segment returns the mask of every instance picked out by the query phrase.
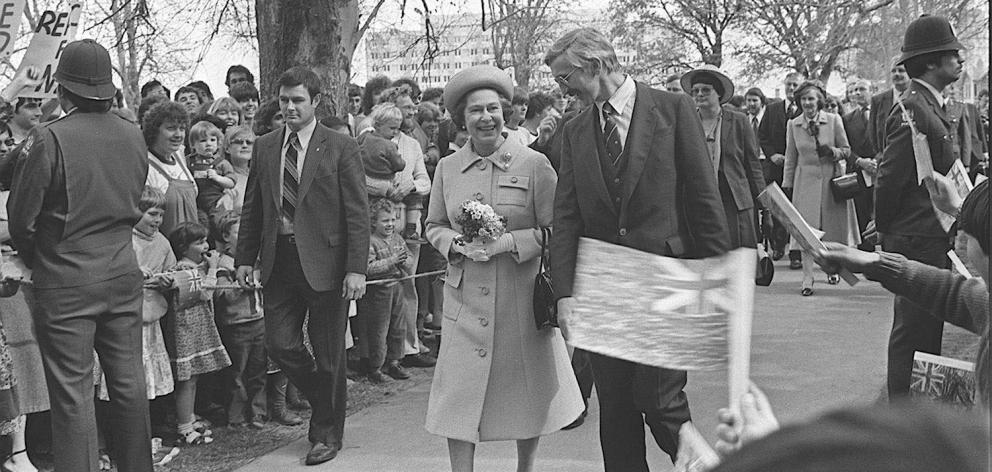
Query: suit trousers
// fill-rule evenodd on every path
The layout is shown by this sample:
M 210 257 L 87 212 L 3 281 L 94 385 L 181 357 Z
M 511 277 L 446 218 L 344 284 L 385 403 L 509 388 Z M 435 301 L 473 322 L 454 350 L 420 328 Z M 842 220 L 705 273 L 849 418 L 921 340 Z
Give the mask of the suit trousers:
M 267 359 L 265 348 L 265 323 L 263 318 L 242 323 L 218 326 L 218 331 L 223 344 L 233 363 L 222 371 L 223 386 L 226 400 L 228 423 L 242 423 L 249 419 L 262 420 L 266 415 L 266 399 L 265 390 Z
M 687 381 L 687 372 L 647 366 L 588 352 L 593 371 L 600 407 L 600 438 L 606 472 L 649 472 L 645 456 L 644 423 L 648 424 L 657 443 L 675 462 L 679 443 L 678 435 L 681 425 L 691 419 L 688 401 L 683 389 Z
M 893 400 L 908 395 L 912 368 L 914 351 L 920 351 L 939 355 L 941 351 L 942 335 L 944 323 L 941 319 L 928 313 L 926 309 L 904 297 L 896 295 L 894 303 L 894 318 L 889 340 L 888 351 L 887 382 L 889 399 Z M 946 252 L 953 247 L 948 238 L 935 238 L 884 234 L 882 241 L 883 251 L 899 253 L 910 259 L 936 267 L 946 269 L 951 266 Z
M 118 469 L 124 471 L 149 472 L 153 470 L 150 447 L 151 435 L 148 404 L 142 357 L 142 273 L 132 272 L 112 279 L 80 287 L 62 288 L 34 288 L 36 301 L 35 326 L 43 360 L 51 405 L 53 449 L 56 469 L 60 472 L 94 472 L 98 470 L 98 443 L 94 401 L 93 349 L 98 353 L 106 379 L 110 398 L 106 431 Z
M 772 229 L 771 234 L 765 234 L 764 238 L 768 240 L 768 247 L 765 249 L 781 251 L 786 251 L 789 241 L 789 235 L 784 224 L 776 217 L 772 216 Z M 782 186 L 784 167 L 777 165 L 767 158 L 760 161 L 761 163 L 765 180 L 768 184 L 775 182 Z
M 308 436 L 310 443 L 322 442 L 332 447 L 342 447 L 346 408 L 345 339 L 349 303 L 343 298 L 340 285 L 328 291 L 314 291 L 304 276 L 297 248 L 291 237 L 280 236 L 277 241 L 274 267 L 263 289 L 267 352 L 293 384 L 302 391 L 313 407 Z M 306 349 L 303 339 L 304 321 L 309 311 L 307 330 L 314 355 Z

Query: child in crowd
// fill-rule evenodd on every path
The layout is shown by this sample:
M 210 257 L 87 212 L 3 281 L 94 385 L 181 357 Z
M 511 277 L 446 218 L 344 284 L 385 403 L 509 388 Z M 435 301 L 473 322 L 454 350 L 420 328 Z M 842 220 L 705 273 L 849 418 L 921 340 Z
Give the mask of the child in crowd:
M 225 369 L 223 377 L 224 389 L 229 395 L 227 406 L 228 421 L 230 425 L 245 425 L 257 429 L 263 427 L 266 410 L 265 387 L 267 361 L 264 345 L 265 330 L 260 290 L 223 289 L 214 291 L 214 301 L 216 321 L 222 342 L 231 359 L 231 366 Z M 217 274 L 218 285 L 236 285 L 234 258 L 239 230 L 239 212 L 231 211 L 222 216 L 217 223 L 217 231 L 223 244 Z
M 404 357 L 405 321 L 403 317 L 403 287 L 398 281 L 368 285 L 365 296 L 357 302 L 357 315 L 354 319 L 358 338 L 361 367 L 372 382 L 379 383 L 386 381 L 385 375 L 400 380 L 409 378 L 409 374 L 400 366 L 399 361 Z M 395 231 L 396 215 L 392 202 L 383 198 L 375 198 L 370 203 L 371 234 L 367 277 L 369 281 L 394 278 L 412 274 L 413 260 L 405 242 Z
M 232 364 L 216 329 L 210 286 L 215 286 L 219 254 L 210 250 L 207 242 L 208 230 L 196 222 L 185 222 L 178 225 L 168 237 L 173 251 L 179 261 L 175 267 L 174 282 L 178 289 L 172 294 L 170 311 L 166 317 L 165 330 L 165 339 L 172 363 L 175 385 L 177 428 L 180 444 L 197 445 L 212 443 L 211 433 L 201 424 L 196 424 L 194 414 L 197 376 L 222 369 Z
M 405 162 L 399 153 L 397 145 L 391 141 L 399 132 L 403 117 L 402 111 L 392 103 L 388 102 L 375 106 L 370 115 L 373 128 L 357 137 L 366 175 L 366 186 L 370 196 L 376 196 L 394 198 L 402 198 L 400 191 L 400 183 L 397 177 L 397 173 L 405 168 Z
M 168 241 L 159 231 L 165 210 L 165 195 L 153 187 L 144 187 L 138 207 L 144 213 L 132 232 L 132 244 L 140 267 L 144 275 L 142 319 L 142 355 L 148 399 L 150 400 L 173 393 L 174 384 L 169 355 L 166 349 L 159 320 L 165 316 L 169 308 L 166 295 L 173 287 L 173 278 L 166 272 L 174 267 L 177 261 Z M 177 448 L 161 447 L 161 439 L 155 438 L 152 448 L 153 461 L 157 465 L 166 464 L 179 453 Z M 110 401 L 105 379 L 102 374 L 96 376 L 99 381 L 96 394 L 100 400 Z
M 198 220 L 204 227 L 210 227 L 213 219 L 218 213 L 218 203 L 224 194 L 225 190 L 234 188 L 236 183 L 232 176 L 234 172 L 233 166 L 218 151 L 224 138 L 222 133 L 218 127 L 207 121 L 199 121 L 190 128 L 188 138 L 192 153 L 187 158 L 187 164 L 192 172 L 198 189 L 197 200 Z

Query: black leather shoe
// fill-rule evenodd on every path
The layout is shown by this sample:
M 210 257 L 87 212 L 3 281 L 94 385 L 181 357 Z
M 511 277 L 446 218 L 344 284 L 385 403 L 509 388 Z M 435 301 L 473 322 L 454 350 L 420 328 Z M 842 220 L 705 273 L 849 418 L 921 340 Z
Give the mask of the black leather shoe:
M 320 442 L 312 444 L 311 448 L 306 457 L 305 464 L 309 466 L 323 463 L 334 459 L 339 451 L 339 447 L 334 446 L 332 447 Z
M 383 371 L 387 375 L 392 378 L 398 380 L 405 380 L 410 378 L 410 374 L 401 367 L 398 362 L 394 361 L 387 364 Z
M 802 297 L 803 295 L 804 297 L 813 295 L 813 290 L 814 289 L 806 287 L 808 288 L 802 288 L 801 293 Z

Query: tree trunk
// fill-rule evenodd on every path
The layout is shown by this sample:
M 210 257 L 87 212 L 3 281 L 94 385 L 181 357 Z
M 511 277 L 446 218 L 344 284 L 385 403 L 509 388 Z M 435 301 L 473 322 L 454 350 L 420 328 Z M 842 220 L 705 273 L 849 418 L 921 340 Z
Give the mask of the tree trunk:
M 276 85 L 280 74 L 292 66 L 304 66 L 313 70 L 322 80 L 322 101 L 326 105 L 347 103 L 347 87 L 350 82 L 352 57 L 360 37 L 358 22 L 359 11 L 357 0 L 289 0 L 285 1 L 255 0 L 260 69 L 260 91 L 263 97 L 275 97 L 278 92 Z M 344 111 L 345 107 L 331 107 L 332 110 Z

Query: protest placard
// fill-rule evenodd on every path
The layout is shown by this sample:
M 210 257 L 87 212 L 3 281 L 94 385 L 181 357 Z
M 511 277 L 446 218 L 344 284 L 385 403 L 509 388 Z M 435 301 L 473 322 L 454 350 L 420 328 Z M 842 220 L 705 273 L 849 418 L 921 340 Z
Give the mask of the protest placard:
M 766 187 L 758 196 L 759 201 L 777 217 L 783 224 L 792 238 L 809 254 L 815 254 L 827 248 L 820 240 L 824 233 L 812 227 L 808 224 L 786 196 L 777 183 L 773 182 Z M 841 269 L 838 275 L 853 287 L 858 282 L 858 278 L 847 269 Z
M 748 388 L 751 330 L 756 254 L 754 249 L 742 248 L 717 257 L 698 260 L 688 260 L 665 257 L 593 239 L 581 238 L 579 246 L 575 283 L 576 310 L 569 324 L 570 344 L 585 350 L 646 365 L 683 370 L 717 370 L 727 367 L 731 409 L 737 410 L 739 400 Z
M 40 98 L 55 98 L 57 83 L 54 76 L 62 51 L 68 43 L 74 40 L 77 31 L 82 10 L 82 3 L 75 2 L 55 10 L 46 10 L 39 15 L 37 25 L 33 31 L 33 35 L 23 58 L 18 68 L 18 72 L 32 65 L 42 72 L 40 84 L 33 89 L 27 89 L 19 93 L 19 97 Z
M 24 6 L 26 0 L 0 0 L 0 59 L 5 59 L 9 57 L 13 50 L 15 41 L 17 40 L 21 18 L 23 17 Z

